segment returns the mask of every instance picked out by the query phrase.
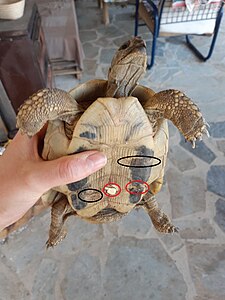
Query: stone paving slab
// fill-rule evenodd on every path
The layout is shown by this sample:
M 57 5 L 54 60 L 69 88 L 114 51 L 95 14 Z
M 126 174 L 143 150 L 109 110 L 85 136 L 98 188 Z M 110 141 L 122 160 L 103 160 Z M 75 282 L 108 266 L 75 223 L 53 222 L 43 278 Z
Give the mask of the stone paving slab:
M 210 130 L 211 138 L 207 138 L 192 151 L 188 144 L 182 142 L 178 130 L 170 123 L 170 147 L 164 185 L 157 198 L 160 205 L 172 219 L 174 224 L 180 228 L 180 233 L 172 235 L 158 234 L 153 227 L 149 218 L 143 210 L 134 211 L 118 222 L 104 225 L 93 225 L 75 218 L 69 219 L 67 223 L 69 230 L 67 238 L 59 245 L 53 249 L 45 250 L 50 218 L 50 212 L 34 218 L 23 230 L 13 234 L 4 242 L 0 243 L 0 300 L 22 299 L 81 300 L 87 299 L 100 300 L 135 299 L 172 300 L 225 300 L 225 143 L 225 91 L 223 82 L 225 82 L 225 21 L 223 20 L 216 47 L 211 59 L 205 63 L 200 62 L 184 44 L 184 37 L 160 38 L 157 46 L 155 66 L 139 82 L 157 91 L 170 88 L 180 89 L 195 101 L 200 107 L 211 126 Z M 104 26 L 101 22 L 101 12 L 97 5 L 97 1 L 85 0 L 76 0 L 76 6 L 81 38 L 86 56 L 81 82 L 96 78 L 106 78 L 110 60 L 116 48 L 133 34 L 134 26 L 134 5 L 129 5 L 125 8 L 110 6 L 110 25 Z M 80 83 L 72 76 L 60 76 L 55 78 L 56 86 L 68 90 Z M 152 40 L 149 33 L 144 27 L 139 31 L 149 44 Z M 199 39 L 199 44 L 205 47 L 210 39 L 205 37 Z M 199 37 L 194 37 L 196 43 Z

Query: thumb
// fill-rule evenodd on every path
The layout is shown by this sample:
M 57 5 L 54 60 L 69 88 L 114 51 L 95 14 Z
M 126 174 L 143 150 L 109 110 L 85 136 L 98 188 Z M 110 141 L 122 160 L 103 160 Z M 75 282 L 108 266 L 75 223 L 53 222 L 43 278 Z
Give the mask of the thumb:
M 40 165 L 36 173 L 36 183 L 42 188 L 44 192 L 51 188 L 69 183 L 78 181 L 88 176 L 101 168 L 105 165 L 107 161 L 106 157 L 103 153 L 96 151 L 86 151 L 84 152 L 68 156 L 62 157 L 58 159 L 50 161 L 43 161 L 40 169 Z

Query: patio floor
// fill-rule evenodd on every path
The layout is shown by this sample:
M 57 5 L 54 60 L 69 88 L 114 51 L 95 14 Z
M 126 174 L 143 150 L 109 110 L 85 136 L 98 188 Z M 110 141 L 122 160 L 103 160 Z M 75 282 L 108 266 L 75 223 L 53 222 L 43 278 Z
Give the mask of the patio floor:
M 143 210 L 132 211 L 128 216 L 117 222 L 101 225 L 93 225 L 78 219 L 68 219 L 68 235 L 62 243 L 53 249 L 45 250 L 45 243 L 47 239 L 50 219 L 50 211 L 32 219 L 26 227 L 10 236 L 0 247 L 0 300 L 22 299 L 67 300 L 101 300 L 136 299 L 149 300 L 225 300 L 225 90 L 224 86 L 225 78 L 225 18 L 221 26 L 215 50 L 211 59 L 204 63 L 199 61 L 187 47 L 184 42 L 184 37 L 162 38 L 158 40 L 155 66 L 147 72 L 140 83 L 158 91 L 173 88 L 183 91 L 198 105 L 210 126 L 210 138 L 205 137 L 194 150 L 184 141 L 176 128 L 170 123 L 170 145 L 164 185 L 157 198 L 160 205 L 180 230 L 178 234 L 168 235 L 157 233 L 153 227 L 149 218 Z M 116 49 L 134 34 L 134 5 L 129 5 L 125 8 L 109 6 L 110 23 L 107 27 L 101 23 L 101 12 L 97 5 L 97 1 L 87 1 L 76 0 L 76 7 L 81 39 L 85 53 L 84 68 L 81 82 L 96 78 L 106 78 L 109 64 Z M 55 78 L 56 86 L 68 90 L 80 83 L 72 76 L 60 76 Z M 195 42 L 206 51 L 210 37 L 194 37 Z M 150 42 L 150 34 L 145 28 L 141 28 L 140 35 Z

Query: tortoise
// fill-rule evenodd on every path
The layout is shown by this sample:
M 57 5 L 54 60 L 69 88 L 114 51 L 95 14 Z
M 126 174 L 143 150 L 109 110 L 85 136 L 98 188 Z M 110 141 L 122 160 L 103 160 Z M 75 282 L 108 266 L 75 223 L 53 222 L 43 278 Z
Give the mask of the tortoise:
M 137 84 L 140 77 L 145 73 L 147 59 L 145 42 L 139 37 L 134 37 L 122 45 L 116 52 L 108 72 L 108 80 L 94 79 L 79 85 L 69 93 L 58 89 L 44 89 L 39 91 L 26 100 L 18 112 L 17 125 L 21 132 L 33 136 L 48 122 L 42 155 L 44 160 L 51 160 L 62 156 L 95 149 L 105 153 L 107 160 L 106 166 L 84 179 L 62 186 L 56 187 L 43 196 L 52 205 L 51 222 L 47 247 L 55 246 L 66 236 L 65 221 L 68 217 L 74 215 L 93 223 L 103 223 L 118 220 L 129 213 L 134 208 L 144 208 L 150 217 L 155 229 L 163 233 L 171 233 L 179 231 L 171 222 L 168 216 L 159 208 L 155 196 L 160 190 L 162 186 L 168 148 L 168 130 L 167 119 L 171 120 L 188 141 L 194 146 L 196 139 L 202 139 L 202 135 L 208 132 L 206 123 L 197 105 L 192 102 L 187 96 L 180 91 L 172 89 L 155 93 L 149 88 Z

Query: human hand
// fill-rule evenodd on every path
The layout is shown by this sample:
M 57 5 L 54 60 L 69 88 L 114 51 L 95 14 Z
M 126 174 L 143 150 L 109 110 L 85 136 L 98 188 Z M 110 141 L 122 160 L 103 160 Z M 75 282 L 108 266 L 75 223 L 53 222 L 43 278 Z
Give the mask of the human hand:
M 0 158 L 0 179 L 1 183 L 0 194 L 0 231 L 20 219 L 35 203 L 40 197 L 44 193 L 53 187 L 81 180 L 98 170 L 106 164 L 106 158 L 104 154 L 97 151 L 87 151 L 73 155 L 62 157 L 58 159 L 50 161 L 45 161 L 41 159 L 38 153 L 38 134 L 31 138 L 18 132 L 3 154 Z

